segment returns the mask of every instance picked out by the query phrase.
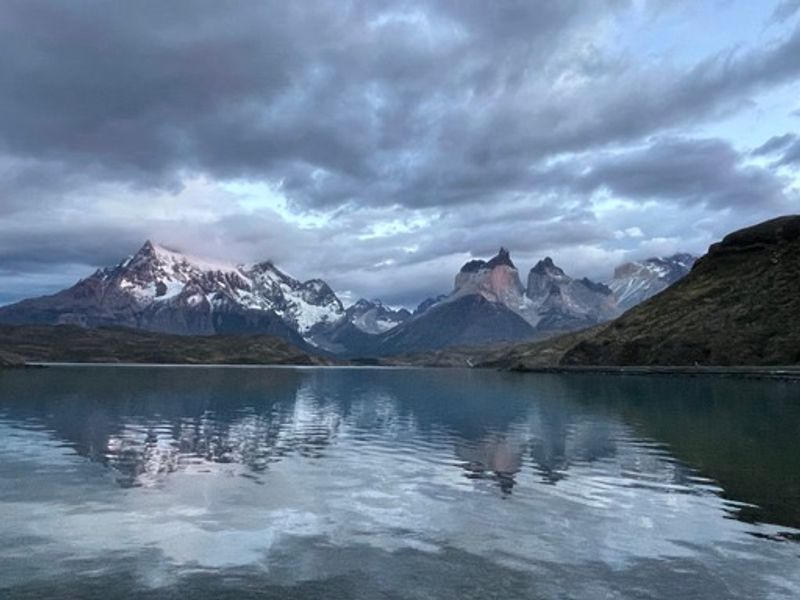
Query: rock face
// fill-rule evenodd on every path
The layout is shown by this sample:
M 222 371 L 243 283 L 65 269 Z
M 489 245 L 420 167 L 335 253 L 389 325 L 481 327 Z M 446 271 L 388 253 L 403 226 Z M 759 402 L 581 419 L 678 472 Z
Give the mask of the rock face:
M 253 333 L 276 335 L 302 347 L 312 332 L 345 317 L 342 304 L 328 285 L 319 279 L 300 282 L 282 272 L 268 261 L 250 267 L 207 261 L 178 253 L 147 241 L 136 254 L 114 267 L 99 270 L 74 286 L 54 295 L 26 300 L 0 309 L 0 323 L 75 324 L 86 326 L 123 326 L 177 334 Z
M 447 296 L 427 300 L 420 305 L 412 317 L 390 331 L 371 340 L 359 339 L 359 354 L 381 356 L 400 353 L 418 352 L 459 345 L 472 345 L 519 341 L 548 335 L 555 332 L 585 327 L 611 318 L 617 314 L 615 298 L 608 287 L 585 279 L 576 280 L 569 277 L 548 258 L 537 264 L 529 274 L 527 288 L 523 286 L 516 268 L 507 249 L 501 248 L 496 256 L 489 260 L 473 260 L 466 263 L 456 276 L 453 291 Z
M 440 302 L 446 302 L 469 295 L 479 295 L 490 302 L 501 304 L 527 321 L 536 331 L 544 333 L 578 328 L 592 325 L 612 318 L 618 314 L 616 301 L 611 290 L 602 284 L 585 279 L 572 279 L 548 257 L 538 262 L 528 273 L 527 287 L 523 287 L 517 270 L 507 249 L 501 248 L 497 255 L 489 261 L 474 260 L 465 264 L 457 276 L 452 294 Z
M 379 334 L 390 330 L 411 317 L 412 313 L 404 308 L 396 310 L 386 306 L 379 300 L 370 301 L 362 298 L 345 310 L 346 319 L 360 330 L 369 334 Z
M 589 338 L 575 345 L 562 359 L 563 364 L 606 365 L 792 365 L 800 363 L 800 215 L 775 219 L 730 234 L 709 248 L 708 253 L 697 261 L 689 274 L 658 295 L 633 308 Z
M 546 332 L 571 330 L 590 326 L 610 319 L 618 314 L 617 302 L 611 289 L 604 285 L 587 279 L 574 279 L 566 275 L 562 269 L 555 265 L 550 257 L 546 257 L 534 266 L 529 273 L 526 292 L 526 296 L 530 302 L 529 315 L 528 319 L 539 331 Z
M 631 262 L 621 265 L 615 269 L 613 278 L 608 284 L 609 288 L 613 291 L 620 309 L 626 310 L 638 304 L 660 292 L 686 275 L 690 270 L 697 258 L 690 254 L 681 253 L 666 257 L 654 257 L 638 262 Z
M 489 261 L 477 260 L 470 261 L 463 266 L 455 279 L 454 289 L 448 300 L 452 300 L 470 295 L 479 295 L 490 302 L 502 304 L 516 312 L 523 312 L 526 308 L 526 303 L 524 295 L 524 289 L 520 281 L 518 272 L 510 257 L 508 250 L 501 247 L 498 254 Z

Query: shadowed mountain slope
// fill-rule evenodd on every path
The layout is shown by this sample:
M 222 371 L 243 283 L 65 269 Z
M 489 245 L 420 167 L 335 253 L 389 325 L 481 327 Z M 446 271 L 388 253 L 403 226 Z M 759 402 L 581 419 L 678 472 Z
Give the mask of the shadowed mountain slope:
M 195 364 L 285 364 L 318 365 L 331 364 L 328 359 L 306 353 L 277 337 L 265 335 L 235 335 L 190 336 L 158 333 L 132 329 L 99 327 L 92 329 L 71 325 L 28 325 L 24 326 L 0 325 L 0 363 L 4 356 L 34 362 L 113 362 Z
M 706 255 L 698 260 L 688 275 L 658 295 L 635 307 L 591 337 L 579 343 L 565 354 L 561 364 L 593 365 L 767 365 L 800 363 L 800 216 L 789 216 L 772 220 L 729 234 L 720 242 L 712 245 Z

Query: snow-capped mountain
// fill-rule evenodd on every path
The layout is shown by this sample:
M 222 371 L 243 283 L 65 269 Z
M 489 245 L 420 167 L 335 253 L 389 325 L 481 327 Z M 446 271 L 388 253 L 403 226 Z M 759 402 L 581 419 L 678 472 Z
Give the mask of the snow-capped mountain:
M 135 254 L 115 266 L 99 270 L 73 286 L 55 294 L 0 307 L 0 323 L 29 324 L 78 324 L 86 326 L 119 326 L 182 334 L 270 334 L 279 336 L 301 348 L 364 357 L 441 348 L 454 345 L 516 341 L 593 325 L 615 317 L 624 310 L 667 287 L 688 272 L 695 258 L 687 253 L 618 266 L 609 286 L 584 279 L 572 279 L 548 257 L 538 262 L 530 271 L 524 286 L 507 249 L 503 248 L 490 260 L 470 260 L 458 271 L 451 293 L 422 301 L 414 312 L 390 308 L 381 302 L 362 299 L 345 310 L 335 292 L 320 278 L 302 282 L 286 274 L 269 261 L 249 266 L 197 258 L 147 241 Z
M 380 334 L 393 328 L 411 317 L 411 312 L 404 308 L 394 309 L 385 305 L 378 299 L 370 301 L 362 298 L 345 310 L 346 317 L 358 329 L 369 334 Z
M 76 323 L 88 326 L 115 325 L 186 334 L 202 334 L 242 332 L 275 334 L 297 342 L 310 335 L 312 331 L 343 319 L 345 315 L 341 301 L 323 280 L 314 279 L 301 283 L 281 271 L 268 261 L 250 267 L 202 259 L 177 252 L 148 241 L 132 256 L 114 267 L 99 270 L 74 286 L 53 295 L 23 301 L 0 309 L 0 322 Z
M 619 305 L 622 310 L 626 310 L 640 303 L 663 290 L 686 275 L 691 269 L 697 258 L 690 254 L 680 253 L 667 257 L 654 257 L 638 262 L 629 262 L 619 266 L 615 269 L 613 278 L 608 282 L 608 286 L 612 289 Z

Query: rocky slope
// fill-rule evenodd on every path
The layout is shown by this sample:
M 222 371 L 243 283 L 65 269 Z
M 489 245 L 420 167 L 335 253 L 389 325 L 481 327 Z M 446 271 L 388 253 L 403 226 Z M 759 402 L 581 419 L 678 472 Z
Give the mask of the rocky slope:
M 279 338 L 263 335 L 238 335 L 184 336 L 118 328 L 88 328 L 71 325 L 34 325 L 20 326 L 0 325 L 0 363 L 4 355 L 17 357 L 16 362 L 21 360 L 51 362 L 116 362 L 194 364 L 284 364 L 317 365 L 331 364 L 331 360 L 304 352 Z
M 370 301 L 362 298 L 345 310 L 345 318 L 361 331 L 368 334 L 379 334 L 390 330 L 411 317 L 412 313 L 404 308 L 396 309 L 386 306 L 379 300 Z
M 562 365 L 787 365 L 800 363 L 800 216 L 787 216 L 734 232 L 710 247 L 708 253 L 697 261 L 689 274 L 660 294 L 635 307 L 591 337 L 578 343 L 563 356 Z
M 690 270 L 697 258 L 690 254 L 681 253 L 666 257 L 655 257 L 640 261 L 626 263 L 617 267 L 614 272 L 613 278 L 608 282 L 608 286 L 614 293 L 619 308 L 624 311 L 646 300 L 660 292 L 686 275 Z
M 147 241 L 136 254 L 114 267 L 100 270 L 72 287 L 53 295 L 23 301 L 0 309 L 0 323 L 77 324 L 85 326 L 122 326 L 178 334 L 208 334 L 257 333 L 277 335 L 299 346 L 305 346 L 305 339 L 316 329 L 344 318 L 342 304 L 327 284 L 317 279 L 301 283 L 282 272 L 269 261 L 248 267 L 204 260 L 178 253 Z
M 420 302 L 413 312 L 413 316 L 419 315 L 423 313 L 436 304 L 447 298 L 447 294 L 441 294 L 434 297 L 430 297 Z
M 574 279 L 566 275 L 563 270 L 556 266 L 550 257 L 546 257 L 531 269 L 528 276 L 526 295 L 532 306 L 529 319 L 540 332 L 569 331 L 589 326 L 611 319 L 619 314 L 616 299 L 611 289 L 600 283 L 595 283 L 588 279 Z
M 517 341 L 527 339 L 535 335 L 535 329 L 518 314 L 499 302 L 492 302 L 480 294 L 469 294 L 436 304 L 420 315 L 377 337 L 369 346 L 365 347 L 359 352 L 351 352 L 350 356 L 383 356 L 404 353 L 425 351 L 457 345 L 468 344 L 486 344 L 504 341 Z

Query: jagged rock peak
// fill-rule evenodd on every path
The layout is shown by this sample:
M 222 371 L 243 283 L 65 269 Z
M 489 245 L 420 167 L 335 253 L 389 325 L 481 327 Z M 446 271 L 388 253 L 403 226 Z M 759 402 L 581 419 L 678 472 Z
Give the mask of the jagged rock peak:
M 157 256 L 156 245 L 148 239 L 144 243 L 134 254 L 130 256 L 127 262 L 136 262 L 146 260 L 151 260 Z
M 164 254 L 169 255 L 175 255 L 184 256 L 181 252 L 177 250 L 169 248 L 162 244 L 152 241 L 148 238 L 136 253 L 134 256 L 144 256 L 153 257 Z
M 504 247 L 500 247 L 499 251 L 493 258 L 488 261 L 477 259 L 469 261 L 462 266 L 460 272 L 465 273 L 470 273 L 479 271 L 485 269 L 491 270 L 499 266 L 507 266 L 515 270 L 516 268 L 510 257 L 510 253 L 508 249 Z
M 531 269 L 531 272 L 540 275 L 546 275 L 564 277 L 565 273 L 561 268 L 555 265 L 551 257 L 547 256 L 542 260 L 538 261 L 536 265 Z
M 609 296 L 613 294 L 613 290 L 608 286 L 604 284 L 599 282 L 595 282 L 585 277 L 579 280 L 580 283 L 590 290 L 604 295 Z
M 494 257 L 487 263 L 487 267 L 491 269 L 497 266 L 503 265 L 508 266 L 512 268 L 516 268 L 511 260 L 509 250 L 501 246 L 496 256 Z

